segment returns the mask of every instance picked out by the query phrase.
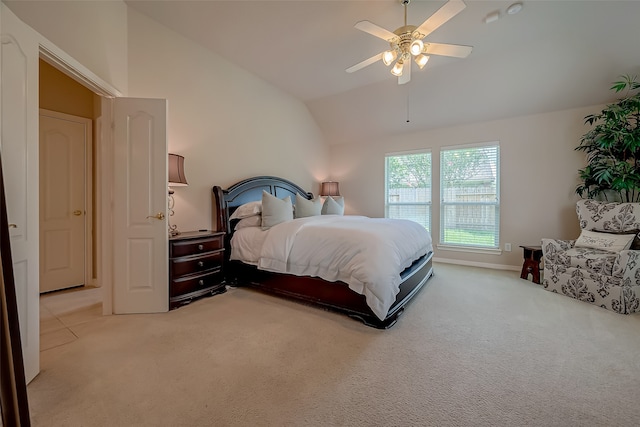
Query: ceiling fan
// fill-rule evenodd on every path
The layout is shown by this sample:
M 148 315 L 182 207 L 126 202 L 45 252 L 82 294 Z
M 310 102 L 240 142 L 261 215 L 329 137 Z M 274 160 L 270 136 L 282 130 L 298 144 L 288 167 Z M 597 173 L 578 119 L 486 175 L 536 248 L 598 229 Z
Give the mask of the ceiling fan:
M 429 60 L 429 55 L 438 55 L 462 58 L 468 57 L 472 50 L 470 46 L 424 42 L 423 39 L 463 10 L 466 6 L 462 0 L 450 0 L 419 26 L 407 25 L 407 7 L 411 0 L 399 0 L 404 7 L 404 25 L 391 32 L 367 20 L 360 21 L 355 24 L 355 28 L 385 40 L 389 43 L 390 49 L 365 60 L 347 69 L 346 72 L 351 73 L 361 69 L 380 60 L 388 66 L 395 62 L 391 70 L 391 74 L 398 77 L 398 84 L 404 84 L 409 82 L 411 78 L 411 60 L 413 59 L 421 70 Z

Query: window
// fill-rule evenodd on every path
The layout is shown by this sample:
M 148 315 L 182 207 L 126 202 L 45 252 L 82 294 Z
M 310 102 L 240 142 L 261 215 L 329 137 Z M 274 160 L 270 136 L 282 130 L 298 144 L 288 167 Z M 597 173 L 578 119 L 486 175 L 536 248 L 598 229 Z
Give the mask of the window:
M 494 143 L 490 145 L 483 145 L 442 148 L 441 153 L 440 174 L 441 192 L 440 242 L 445 245 L 465 246 L 477 248 L 499 249 L 499 145 Z
M 429 230 L 431 226 L 431 152 L 420 152 L 418 153 L 392 154 L 387 155 L 385 168 L 386 174 L 385 203 L 385 216 L 389 218 L 408 219 L 419 223 Z

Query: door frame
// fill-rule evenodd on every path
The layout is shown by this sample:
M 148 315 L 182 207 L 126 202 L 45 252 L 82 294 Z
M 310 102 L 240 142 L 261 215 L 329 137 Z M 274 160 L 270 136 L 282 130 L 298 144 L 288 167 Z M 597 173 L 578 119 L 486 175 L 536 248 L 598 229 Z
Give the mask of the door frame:
M 101 116 L 95 120 L 95 129 L 94 133 L 96 150 L 95 185 L 96 191 L 94 195 L 96 199 L 96 254 L 97 284 L 102 288 L 102 299 L 103 315 L 113 315 L 113 286 L 112 282 L 113 274 L 113 243 L 111 238 L 113 229 L 113 215 L 112 211 L 114 166 L 113 159 L 113 135 L 111 126 L 113 114 L 113 98 L 124 96 L 121 92 L 98 76 L 44 37 L 39 42 L 39 56 L 43 60 L 101 97 Z
M 85 213 L 84 216 L 84 263 L 83 280 L 85 285 L 95 285 L 93 278 L 93 212 L 93 167 L 92 163 L 93 151 L 93 120 L 89 118 L 39 108 L 39 116 L 43 115 L 57 119 L 71 121 L 75 123 L 89 124 L 88 132 L 85 132 L 84 161 L 84 195 L 85 199 L 83 208 Z M 40 263 L 44 262 L 41 255 Z M 42 209 L 42 203 L 39 208 Z

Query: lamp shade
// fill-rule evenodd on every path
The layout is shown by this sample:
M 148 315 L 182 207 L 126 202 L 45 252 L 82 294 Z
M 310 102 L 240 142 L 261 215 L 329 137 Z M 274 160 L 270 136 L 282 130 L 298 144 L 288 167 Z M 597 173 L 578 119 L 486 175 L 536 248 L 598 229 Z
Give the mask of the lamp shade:
M 337 182 L 329 181 L 327 182 L 322 182 L 321 186 L 320 195 L 323 196 L 340 196 L 339 189 L 339 183 Z
M 168 178 L 169 186 L 187 186 L 188 184 L 184 171 L 184 157 L 180 155 L 174 154 L 169 153 L 168 158 Z

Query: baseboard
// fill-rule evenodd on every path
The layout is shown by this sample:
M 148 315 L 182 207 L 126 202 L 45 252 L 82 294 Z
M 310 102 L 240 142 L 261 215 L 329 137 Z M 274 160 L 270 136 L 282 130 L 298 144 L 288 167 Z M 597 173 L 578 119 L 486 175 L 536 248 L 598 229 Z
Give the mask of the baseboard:
M 522 266 L 517 266 L 498 264 L 468 261 L 434 257 L 433 262 L 437 263 L 441 263 L 459 265 L 469 266 L 501 270 L 517 271 L 521 271 Z

